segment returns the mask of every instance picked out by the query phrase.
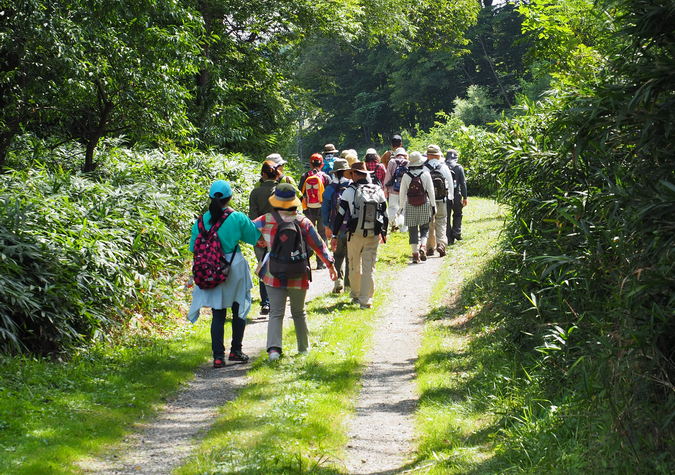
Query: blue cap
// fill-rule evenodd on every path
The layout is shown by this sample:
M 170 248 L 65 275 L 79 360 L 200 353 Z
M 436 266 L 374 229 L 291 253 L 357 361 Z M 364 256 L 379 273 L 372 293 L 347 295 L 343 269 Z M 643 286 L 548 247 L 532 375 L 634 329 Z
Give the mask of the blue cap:
M 212 184 L 210 188 L 209 193 L 210 198 L 215 198 L 216 193 L 220 193 L 222 195 L 221 198 L 228 198 L 232 196 L 232 190 L 229 183 L 223 180 L 217 180 Z

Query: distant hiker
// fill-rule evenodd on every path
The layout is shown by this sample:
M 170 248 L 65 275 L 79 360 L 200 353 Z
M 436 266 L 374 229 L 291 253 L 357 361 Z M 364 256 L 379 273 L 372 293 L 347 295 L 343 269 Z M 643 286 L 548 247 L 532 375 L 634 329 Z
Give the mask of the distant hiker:
M 432 179 L 424 164 L 425 159 L 420 152 L 412 152 L 410 156 L 409 169 L 402 179 L 399 197 L 400 201 L 400 208 L 399 213 L 404 212 L 404 224 L 408 226 L 409 242 L 411 246 L 413 263 L 426 260 L 426 246 L 429 229 L 429 224 L 435 211 L 435 197 Z
M 402 137 L 399 135 L 394 135 L 391 140 L 391 146 L 390 150 L 386 151 L 381 157 L 381 162 L 386 169 L 391 158 L 395 157 L 397 149 L 402 147 Z
M 278 174 L 275 163 L 270 160 L 266 160 L 262 166 L 261 173 L 260 184 L 251 191 L 249 198 L 249 218 L 252 220 L 271 211 L 272 208 L 269 202 L 269 198 L 274 192 L 277 182 Z M 261 300 L 261 306 L 260 315 L 269 315 L 269 300 L 266 287 L 262 279 L 259 279 L 259 289 Z M 254 250 L 258 263 L 262 262 L 267 252 L 267 248 L 256 244 Z
M 324 161 L 322 169 L 320 170 L 327 174 L 328 174 L 332 171 L 333 165 L 334 160 L 339 157 L 339 152 L 333 144 L 325 144 L 322 153 Z
M 386 239 L 388 220 L 386 212 L 386 200 L 382 189 L 368 180 L 370 173 L 363 162 L 355 162 L 350 169 L 353 183 L 342 192 L 339 208 L 331 227 L 332 233 L 331 248 L 336 249 L 338 243 L 337 238 L 345 219 L 348 219 L 348 235 L 349 275 L 352 301 L 360 303 L 361 308 L 371 308 L 374 291 L 374 285 L 373 274 L 377 257 L 377 251 L 380 241 Z
M 452 202 L 446 203 L 447 207 L 447 226 L 446 233 L 449 245 L 457 241 L 462 240 L 462 223 L 463 207 L 468 206 L 468 195 L 465 175 L 463 167 L 458 162 L 458 152 L 453 149 L 449 149 L 446 154 L 446 163 L 452 175 L 454 184 L 454 197 Z
M 309 351 L 308 331 L 305 315 L 305 298 L 311 277 L 308 248 L 313 249 L 328 268 L 330 277 L 334 282 L 338 277 L 333 265 L 333 260 L 325 244 L 308 218 L 298 212 L 301 202 L 297 195 L 298 191 L 293 185 L 282 183 L 276 186 L 274 194 L 269 199 L 273 211 L 254 219 L 255 228 L 259 229 L 269 252 L 259 271 L 266 285 L 270 301 L 270 314 L 267 333 L 267 348 L 269 360 L 276 360 L 282 355 L 282 333 L 286 302 L 290 300 L 291 315 L 294 322 L 298 351 L 303 354 Z
M 384 166 L 380 162 L 380 157 L 377 152 L 374 148 L 369 148 L 366 152 L 364 159 L 367 169 L 372 172 L 371 176 L 372 182 L 384 189 L 386 170 Z
M 342 193 L 353 181 L 344 175 L 349 169 L 347 161 L 343 159 L 336 159 L 334 163 L 332 174 L 333 178 L 332 182 L 327 186 L 324 192 L 321 214 L 327 238 L 333 238 L 333 233 L 331 227 L 336 218 Z M 348 219 L 343 219 L 336 236 L 336 247 L 332 250 L 334 254 L 334 266 L 337 272 L 338 278 L 335 282 L 333 293 L 339 293 L 343 290 L 345 286 L 349 286 L 348 253 L 347 247 L 348 235 Z M 345 271 L 341 270 L 345 262 Z
M 275 164 L 275 168 L 278 173 L 277 180 L 278 183 L 287 183 L 291 184 L 295 186 L 296 184 L 295 180 L 291 177 L 284 174 L 283 169 L 287 161 L 282 158 L 280 154 L 276 153 L 272 153 L 266 157 L 265 161 L 271 161 Z
M 194 253 L 193 273 L 195 284 L 192 295 L 192 302 L 187 318 L 194 323 L 198 318 L 201 307 L 212 307 L 211 337 L 214 369 L 225 366 L 224 329 L 227 307 L 232 308 L 232 334 L 231 349 L 228 357 L 230 361 L 248 362 L 249 357 L 241 351 L 247 315 L 251 306 L 251 293 L 252 283 L 248 264 L 244 258 L 239 246 L 240 241 L 254 245 L 260 239 L 260 233 L 245 214 L 235 211 L 228 206 L 232 197 L 232 190 L 228 181 L 218 180 L 211 185 L 209 192 L 211 200 L 208 211 L 193 224 L 189 249 Z
M 388 163 L 384 181 L 385 187 L 385 194 L 388 199 L 388 211 L 389 221 L 392 227 L 392 231 L 398 231 L 407 232 L 407 228 L 403 223 L 403 217 L 399 210 L 399 196 L 401 183 L 403 176 L 408 172 L 408 154 L 404 148 L 400 147 L 394 151 L 394 156 Z
M 344 153 L 344 157 L 343 157 L 347 162 L 350 167 L 355 163 L 359 161 L 358 159 L 358 155 L 356 151 L 352 149 L 348 149 L 343 152 Z
M 426 250 L 429 257 L 438 251 L 440 258 L 446 255 L 447 238 L 446 233 L 446 222 L 447 214 L 446 203 L 453 200 L 454 194 L 454 186 L 452 176 L 444 160 L 442 160 L 443 155 L 440 148 L 436 145 L 429 145 L 426 152 L 427 160 L 424 165 L 428 170 L 432 178 L 436 201 L 435 206 L 436 212 L 433 216 L 430 225 L 429 233 Z
M 302 202 L 303 212 L 317 229 L 322 240 L 326 240 L 325 230 L 321 216 L 324 188 L 331 182 L 331 178 L 321 170 L 325 160 L 321 154 L 316 153 L 310 156 L 310 163 L 311 169 L 302 175 L 300 181 L 300 189 L 303 197 Z M 317 270 L 325 268 L 318 255 L 316 266 Z

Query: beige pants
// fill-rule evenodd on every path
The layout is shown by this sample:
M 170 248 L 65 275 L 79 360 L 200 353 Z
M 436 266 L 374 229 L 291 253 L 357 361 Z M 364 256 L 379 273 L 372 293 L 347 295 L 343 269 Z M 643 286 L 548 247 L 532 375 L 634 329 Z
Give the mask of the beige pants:
M 439 248 L 445 249 L 447 246 L 446 228 L 447 224 L 447 214 L 446 203 L 442 201 L 436 201 L 436 214 L 433 216 L 429 226 L 429 234 L 427 242 L 427 250 L 431 250 Z
M 365 237 L 357 232 L 357 233 L 351 236 L 347 244 L 348 252 L 349 275 L 351 292 L 351 297 L 358 299 L 361 304 L 372 304 L 372 300 L 374 292 L 374 283 L 373 274 L 377 258 L 377 251 L 379 243 L 379 236 L 371 236 Z

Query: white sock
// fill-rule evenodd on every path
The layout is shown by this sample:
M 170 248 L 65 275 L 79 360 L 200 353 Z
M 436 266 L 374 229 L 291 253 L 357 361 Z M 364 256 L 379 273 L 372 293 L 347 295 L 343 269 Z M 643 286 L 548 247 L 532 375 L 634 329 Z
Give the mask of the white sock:
M 418 251 L 418 246 L 420 245 L 416 244 L 411 244 L 411 249 L 413 253 L 417 253 Z

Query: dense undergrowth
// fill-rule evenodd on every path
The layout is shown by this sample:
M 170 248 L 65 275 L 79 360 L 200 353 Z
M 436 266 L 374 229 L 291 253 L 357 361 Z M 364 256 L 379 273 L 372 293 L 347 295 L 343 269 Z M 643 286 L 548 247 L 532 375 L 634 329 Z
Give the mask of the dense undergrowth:
M 102 151 L 96 173 L 86 174 L 79 171 L 79 163 L 71 163 L 79 150 L 64 148 L 53 151 L 27 148 L 10 157 L 14 170 L 0 176 L 0 344 L 4 351 L 29 350 L 36 353 L 52 353 L 111 335 L 114 328 L 124 328 L 131 322 L 136 326 L 155 325 L 160 332 L 176 308 L 171 303 L 185 267 L 190 226 L 195 215 L 207 205 L 207 190 L 212 179 L 223 178 L 231 180 L 235 191 L 234 206 L 243 210 L 249 193 L 257 178 L 257 165 L 243 156 L 152 150 L 133 150 L 111 146 Z

